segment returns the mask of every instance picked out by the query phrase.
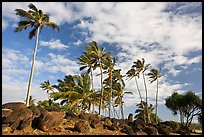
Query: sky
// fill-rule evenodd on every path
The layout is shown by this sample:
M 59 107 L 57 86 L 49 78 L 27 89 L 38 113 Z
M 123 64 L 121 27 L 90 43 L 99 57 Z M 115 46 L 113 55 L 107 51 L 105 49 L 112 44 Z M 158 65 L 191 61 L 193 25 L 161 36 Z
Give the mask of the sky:
M 158 114 L 162 120 L 175 120 L 179 121 L 179 116 L 174 116 L 170 110 L 165 107 L 165 98 L 169 97 L 173 92 L 184 93 L 191 90 L 202 98 L 202 2 L 181 2 L 177 3 L 173 2 L 170 3 L 166 2 L 70 2 L 34 2 L 37 8 L 41 9 L 50 14 L 50 20 L 60 26 L 60 32 L 44 27 L 39 37 L 39 45 L 37 51 L 33 81 L 31 89 L 31 94 L 36 101 L 48 99 L 47 93 L 40 88 L 40 83 L 49 80 L 51 84 L 57 84 L 57 79 L 63 79 L 65 75 L 78 75 L 83 72 L 80 72 L 77 58 L 85 51 L 83 47 L 92 41 L 96 41 L 101 48 L 105 47 L 107 52 L 112 51 L 112 56 L 118 58 L 115 68 L 120 69 L 123 76 L 128 71 L 136 60 L 144 58 L 146 64 L 151 64 L 150 68 L 161 69 L 161 73 L 162 77 L 159 79 Z M 15 9 L 18 8 L 28 10 L 28 2 L 3 2 L 2 5 L 2 104 L 15 101 L 25 102 L 33 52 L 35 44 L 35 37 L 31 40 L 28 39 L 30 28 L 15 34 L 14 30 L 18 21 L 22 19 L 15 15 Z M 133 92 L 133 95 L 124 95 L 124 102 L 125 118 L 130 113 L 135 114 L 136 106 L 140 100 L 136 88 L 134 79 L 128 80 L 124 78 L 126 86 L 124 90 Z M 149 102 L 155 105 L 156 83 L 150 83 L 146 75 Z M 94 84 L 96 89 L 100 89 L 100 77 L 95 75 L 99 74 L 99 69 L 94 70 Z M 138 81 L 143 99 L 145 99 L 145 91 L 142 76 Z M 194 119 L 195 123 L 198 120 Z

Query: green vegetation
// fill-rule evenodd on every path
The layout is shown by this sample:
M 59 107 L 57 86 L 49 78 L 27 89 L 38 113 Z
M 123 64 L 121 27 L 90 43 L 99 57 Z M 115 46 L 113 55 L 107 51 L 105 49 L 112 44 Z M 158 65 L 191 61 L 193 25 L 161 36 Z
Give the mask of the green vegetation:
M 166 98 L 166 102 L 165 104 L 173 113 L 175 115 L 179 114 L 180 116 L 181 127 L 182 126 L 189 127 L 193 119 L 193 117 L 201 115 L 202 111 L 201 112 L 202 104 L 202 100 L 198 97 L 200 96 L 194 95 L 196 94 L 191 91 L 189 91 L 184 94 L 185 95 L 174 92 L 170 97 Z

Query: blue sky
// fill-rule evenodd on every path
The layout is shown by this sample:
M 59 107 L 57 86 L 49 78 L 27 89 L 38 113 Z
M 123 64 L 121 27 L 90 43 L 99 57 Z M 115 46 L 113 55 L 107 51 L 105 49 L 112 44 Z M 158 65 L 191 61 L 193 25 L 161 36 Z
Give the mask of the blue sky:
M 202 3 L 195 2 L 169 3 L 165 2 L 159 3 L 144 3 L 138 2 L 130 3 L 112 3 L 108 2 L 100 3 L 82 3 L 84 2 L 70 3 L 53 2 L 45 3 L 35 2 L 34 4 L 40 9 L 49 13 L 51 21 L 59 25 L 61 30 L 59 33 L 55 30 L 44 28 L 39 37 L 39 45 L 37 53 L 33 82 L 31 90 L 31 94 L 37 101 L 47 99 L 47 92 L 40 90 L 40 85 L 43 81 L 50 80 L 51 84 L 56 84 L 57 79 L 61 79 L 66 75 L 82 74 L 79 70 L 80 66 L 76 64 L 78 58 L 84 50 L 83 46 L 92 41 L 96 41 L 101 48 L 106 46 L 106 51 L 113 51 L 113 55 L 119 58 L 115 68 L 122 68 L 122 74 L 125 74 L 131 67 L 133 62 L 138 59 L 145 58 L 146 62 L 151 64 L 151 68 L 161 68 L 161 72 L 162 76 L 159 81 L 159 104 L 158 113 L 160 118 L 164 120 L 171 120 L 169 119 L 179 120 L 179 116 L 173 116 L 171 112 L 164 106 L 165 98 L 169 96 L 175 91 L 180 93 L 184 93 L 189 90 L 193 91 L 202 98 L 202 26 Z M 14 30 L 20 18 L 16 16 L 14 10 L 17 8 L 28 10 L 28 2 L 3 2 L 2 5 L 2 90 L 2 104 L 13 101 L 25 101 L 33 51 L 35 43 L 35 39 L 29 40 L 28 36 L 30 29 L 14 34 Z M 124 99 L 125 103 L 125 113 L 126 117 L 130 113 L 135 113 L 136 105 L 139 101 L 139 96 L 136 89 L 134 80 L 126 81 L 126 86 L 125 91 L 130 91 L 134 93 L 133 95 L 125 95 Z M 148 95 L 150 103 L 155 104 L 156 83 L 148 84 Z M 94 76 L 95 87 L 99 89 L 100 83 L 100 77 Z M 144 86 L 141 78 L 139 82 L 143 98 L 145 97 Z M 98 74 L 100 70 L 95 70 L 94 75 Z

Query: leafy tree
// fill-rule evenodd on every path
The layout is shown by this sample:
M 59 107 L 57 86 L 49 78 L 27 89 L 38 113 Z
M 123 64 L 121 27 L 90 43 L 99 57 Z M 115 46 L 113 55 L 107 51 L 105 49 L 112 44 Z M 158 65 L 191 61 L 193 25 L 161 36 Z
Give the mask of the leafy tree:
M 180 118 L 181 124 L 182 126 L 189 127 L 193 119 L 193 117 L 198 116 L 203 112 L 201 111 L 202 105 L 202 100 L 198 97 L 200 96 L 194 95 L 196 94 L 191 91 L 188 91 L 183 95 L 175 92 L 169 97 L 165 99 L 166 103 L 165 104 L 167 107 L 168 108 L 172 111 L 174 115 L 180 114 Z M 186 121 L 185 119 L 186 117 Z
M 162 77 L 161 76 L 159 71 L 155 69 L 151 69 L 149 73 L 148 74 L 148 75 L 150 79 L 151 84 L 152 82 L 157 81 L 157 86 L 156 99 L 156 113 L 155 113 L 157 116 L 158 110 L 158 102 L 157 104 L 158 98 L 158 78 Z M 156 116 L 156 124 L 157 122 L 158 124 L 157 118 Z
M 35 36 L 36 36 L 36 40 L 34 52 L 33 57 L 31 70 L 30 77 L 29 81 L 27 94 L 26 101 L 26 105 L 28 108 L 29 104 L 30 92 L 32 81 L 33 74 L 34 70 L 34 66 L 35 60 L 38 44 L 38 38 L 39 34 L 42 30 L 44 26 L 46 26 L 54 29 L 57 28 L 59 32 L 59 27 L 54 23 L 49 21 L 49 16 L 48 14 L 43 12 L 42 10 L 38 10 L 35 5 L 32 4 L 32 3 L 28 6 L 30 10 L 26 11 L 22 9 L 16 9 L 16 15 L 18 15 L 23 18 L 25 18 L 25 20 L 21 20 L 18 22 L 18 26 L 16 27 L 14 31 L 17 32 L 24 30 L 22 29 L 26 30 L 28 26 L 29 27 L 34 28 L 30 31 L 29 35 L 29 39 L 31 39 Z

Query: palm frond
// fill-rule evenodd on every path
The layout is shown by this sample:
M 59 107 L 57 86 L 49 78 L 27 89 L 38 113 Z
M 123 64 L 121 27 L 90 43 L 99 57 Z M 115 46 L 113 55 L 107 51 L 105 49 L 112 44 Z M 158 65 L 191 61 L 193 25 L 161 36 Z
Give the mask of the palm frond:
M 54 23 L 52 22 L 45 22 L 45 25 L 48 27 L 52 28 L 54 31 L 55 27 L 58 31 L 59 32 L 60 31 L 60 27 Z

